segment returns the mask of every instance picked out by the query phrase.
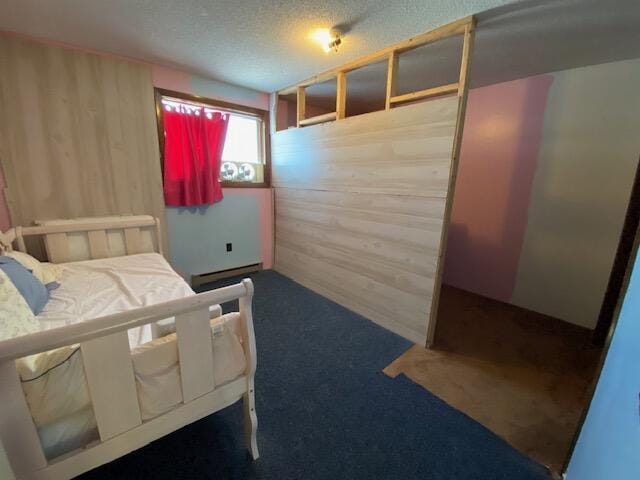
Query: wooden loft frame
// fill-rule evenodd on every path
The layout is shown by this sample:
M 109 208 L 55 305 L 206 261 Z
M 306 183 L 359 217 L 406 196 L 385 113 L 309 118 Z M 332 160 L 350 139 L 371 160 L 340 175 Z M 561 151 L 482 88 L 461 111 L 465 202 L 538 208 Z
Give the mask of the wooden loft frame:
M 279 95 L 296 94 L 297 112 L 296 126 L 300 127 L 322 123 L 335 120 L 343 120 L 346 116 L 346 73 L 380 61 L 386 58 L 388 63 L 385 107 L 386 111 L 398 104 L 439 96 L 456 93 L 460 97 L 465 97 L 468 89 L 468 75 L 476 21 L 474 16 L 469 16 L 438 28 L 390 46 L 352 61 L 340 67 L 323 72 L 295 85 L 276 92 L 275 106 Z M 398 72 L 399 58 L 401 54 L 425 45 L 462 34 L 464 39 L 459 78 L 457 82 L 400 95 L 396 91 Z M 324 82 L 336 78 L 336 111 L 309 118 L 305 115 L 306 100 L 305 89 L 312 85 Z

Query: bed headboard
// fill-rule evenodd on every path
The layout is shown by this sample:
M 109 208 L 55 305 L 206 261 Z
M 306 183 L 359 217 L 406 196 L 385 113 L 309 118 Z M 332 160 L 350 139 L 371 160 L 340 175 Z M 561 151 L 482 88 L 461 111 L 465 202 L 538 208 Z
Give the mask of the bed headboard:
M 14 245 L 20 251 L 27 252 L 26 237 L 39 236 L 43 238 L 48 261 L 55 263 L 59 263 L 153 252 L 163 253 L 159 219 L 148 215 L 130 215 L 128 216 L 91 217 L 71 219 L 47 220 L 37 220 L 35 226 L 18 226 L 0 234 L 0 251 L 12 250 Z

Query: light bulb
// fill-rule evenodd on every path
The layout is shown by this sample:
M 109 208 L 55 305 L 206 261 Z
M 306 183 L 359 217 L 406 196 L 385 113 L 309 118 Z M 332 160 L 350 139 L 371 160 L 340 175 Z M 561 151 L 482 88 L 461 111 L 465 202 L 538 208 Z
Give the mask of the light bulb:
M 313 41 L 319 44 L 325 53 L 328 53 L 333 50 L 337 51 L 337 48 L 340 43 L 340 37 L 338 33 L 326 28 L 317 29 L 312 32 L 311 37 Z

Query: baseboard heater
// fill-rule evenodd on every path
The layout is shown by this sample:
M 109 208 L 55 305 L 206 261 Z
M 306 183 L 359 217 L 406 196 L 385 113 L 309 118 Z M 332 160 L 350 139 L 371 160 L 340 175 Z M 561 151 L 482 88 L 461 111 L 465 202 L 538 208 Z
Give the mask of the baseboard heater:
M 262 270 L 262 262 L 254 264 L 213 272 L 195 275 L 192 275 L 191 282 L 192 287 L 198 287 L 201 285 L 226 278 L 257 272 Z

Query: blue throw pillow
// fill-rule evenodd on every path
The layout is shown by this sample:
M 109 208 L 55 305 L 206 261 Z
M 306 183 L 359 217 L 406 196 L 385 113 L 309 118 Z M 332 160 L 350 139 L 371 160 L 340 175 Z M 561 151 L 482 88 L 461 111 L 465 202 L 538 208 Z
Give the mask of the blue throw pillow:
M 4 256 L 0 256 L 0 267 L 10 279 L 20 293 L 25 299 L 35 316 L 39 314 L 49 300 L 49 291 L 34 275 L 21 264 L 11 257 Z

